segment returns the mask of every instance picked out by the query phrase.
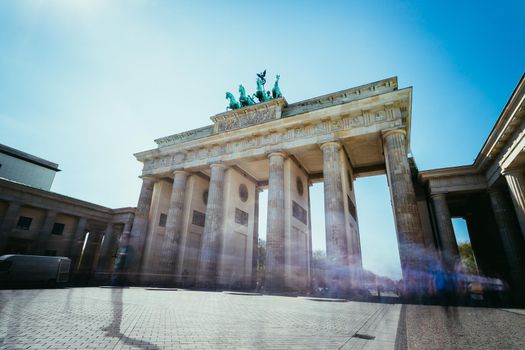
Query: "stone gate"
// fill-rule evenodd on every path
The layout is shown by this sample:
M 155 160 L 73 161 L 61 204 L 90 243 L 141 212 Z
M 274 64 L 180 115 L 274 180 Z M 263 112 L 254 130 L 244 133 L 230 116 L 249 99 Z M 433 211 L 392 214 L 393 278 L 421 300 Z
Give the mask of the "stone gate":
M 403 273 L 406 281 L 417 267 L 425 242 L 407 155 L 409 151 L 412 88 L 398 89 L 396 77 L 291 104 L 280 98 L 211 116 L 212 125 L 155 140 L 158 148 L 134 154 L 144 165 L 142 175 L 143 182 L 132 232 L 127 267 L 129 272 L 138 274 L 143 281 L 163 279 L 205 287 L 222 286 L 250 286 L 254 280 L 258 233 L 258 193 L 263 189 L 268 188 L 266 279 L 266 290 L 305 290 L 310 284 L 311 235 L 309 186 L 314 182 L 324 181 L 327 258 L 331 262 L 329 279 L 342 288 L 354 287 L 362 266 L 360 240 L 353 181 L 358 177 L 387 173 L 395 216 Z

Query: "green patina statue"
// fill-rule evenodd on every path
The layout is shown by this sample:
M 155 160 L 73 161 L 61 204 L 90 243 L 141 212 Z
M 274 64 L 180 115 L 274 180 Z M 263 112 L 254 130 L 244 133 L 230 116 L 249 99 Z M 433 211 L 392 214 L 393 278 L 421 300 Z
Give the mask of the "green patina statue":
M 226 92 L 226 99 L 230 100 L 229 101 L 229 107 L 228 105 L 227 110 L 229 109 L 233 110 L 237 109 L 241 107 L 241 104 L 236 100 L 234 95 L 232 93 L 228 92 Z
M 273 89 L 272 90 L 272 97 L 274 98 L 278 98 L 282 97 L 282 93 L 281 92 L 278 84 L 279 84 L 280 75 L 276 75 L 276 78 Z
M 265 92 L 264 85 L 265 80 L 261 79 L 261 78 L 258 74 L 257 83 L 257 89 L 255 95 L 255 96 L 259 101 L 260 102 L 265 102 L 271 99 L 270 93 L 266 91 Z
M 239 101 L 242 107 L 253 105 L 256 103 L 252 97 L 247 95 L 244 87 L 242 84 L 239 86 L 239 90 L 240 96 Z
M 245 89 L 243 85 L 239 85 L 239 92 L 240 94 L 239 101 L 237 101 L 232 93 L 228 92 L 226 94 L 226 98 L 230 102 L 226 110 L 234 110 L 243 107 L 250 106 L 256 104 L 255 97 L 259 102 L 265 102 L 270 100 L 273 98 L 279 98 L 283 96 L 279 87 L 279 83 L 280 75 L 276 75 L 276 79 L 272 91 L 266 91 L 265 87 L 266 81 L 266 69 L 261 73 L 257 73 L 257 88 L 256 93 L 251 96 L 247 94 Z

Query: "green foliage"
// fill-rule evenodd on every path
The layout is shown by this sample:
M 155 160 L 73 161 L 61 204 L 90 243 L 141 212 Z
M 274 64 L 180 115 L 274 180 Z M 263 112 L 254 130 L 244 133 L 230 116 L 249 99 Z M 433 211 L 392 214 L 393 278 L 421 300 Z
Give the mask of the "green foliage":
M 263 240 L 259 238 L 258 243 L 257 267 L 257 271 L 263 271 L 265 270 L 266 256 L 266 242 Z
M 461 261 L 464 267 L 466 272 L 470 274 L 478 274 L 478 270 L 471 244 L 470 242 L 465 242 L 458 244 L 459 253 L 461 258 Z

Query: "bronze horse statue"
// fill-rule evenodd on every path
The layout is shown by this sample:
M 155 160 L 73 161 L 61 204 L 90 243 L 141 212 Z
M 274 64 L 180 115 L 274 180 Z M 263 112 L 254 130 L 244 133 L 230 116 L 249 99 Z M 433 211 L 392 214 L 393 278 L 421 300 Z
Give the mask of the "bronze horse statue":
M 239 86 L 239 90 L 240 96 L 239 101 L 242 107 L 253 105 L 256 103 L 252 97 L 247 95 L 244 87 L 242 84 Z
M 233 94 L 229 92 L 226 92 L 226 99 L 230 100 L 229 101 L 229 105 L 227 106 L 227 110 L 231 109 L 232 110 L 239 109 L 241 106 L 242 105 L 238 102 Z

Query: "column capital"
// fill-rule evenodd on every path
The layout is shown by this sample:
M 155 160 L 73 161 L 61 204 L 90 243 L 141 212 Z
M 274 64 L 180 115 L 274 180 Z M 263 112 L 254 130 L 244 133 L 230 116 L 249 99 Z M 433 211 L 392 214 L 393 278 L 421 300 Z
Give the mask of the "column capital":
M 391 129 L 393 130 L 389 130 L 382 132 L 382 135 L 383 139 L 391 135 L 397 134 L 401 134 L 406 137 L 407 132 L 403 129 Z
M 222 163 L 213 163 L 209 165 L 211 169 L 215 168 L 219 168 L 226 169 L 228 168 L 228 166 Z
M 152 176 L 147 175 L 143 175 L 138 177 L 141 179 L 142 179 L 144 183 L 148 183 L 152 184 L 152 183 L 156 182 L 156 178 Z
M 446 193 L 432 193 L 431 192 L 430 197 L 433 199 L 446 199 Z
M 178 170 L 174 170 L 173 173 L 174 176 L 181 175 L 189 176 L 191 173 L 183 169 L 176 169 Z
M 525 173 L 523 170 L 519 169 L 502 169 L 501 173 L 503 176 L 512 175 L 510 176 L 520 175 L 524 175 Z
M 341 143 L 338 141 L 328 141 L 330 142 L 323 143 L 320 147 L 320 148 L 323 152 L 325 148 L 330 147 L 336 148 L 338 151 L 341 147 Z
M 284 159 L 286 159 L 288 155 L 287 154 L 287 153 L 282 151 L 278 151 L 276 152 L 272 152 L 268 154 L 268 158 L 271 158 L 275 156 L 282 157 Z

